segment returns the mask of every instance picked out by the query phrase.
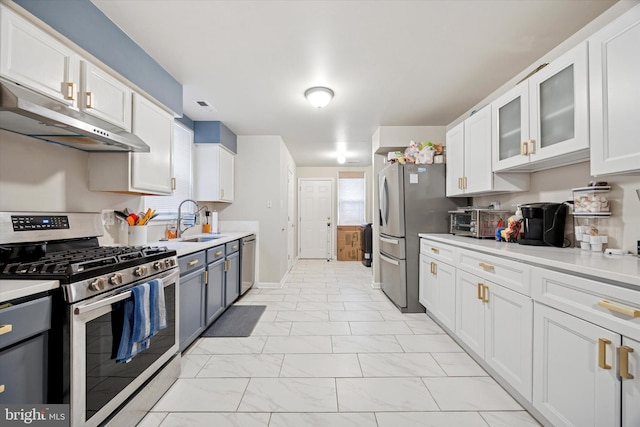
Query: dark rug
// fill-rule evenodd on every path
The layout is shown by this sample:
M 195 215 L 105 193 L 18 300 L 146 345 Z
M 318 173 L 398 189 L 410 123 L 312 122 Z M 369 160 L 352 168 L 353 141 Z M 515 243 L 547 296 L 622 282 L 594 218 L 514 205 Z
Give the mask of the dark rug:
M 246 337 L 250 336 L 262 314 L 267 307 L 263 305 L 232 305 L 200 336 L 205 337 Z

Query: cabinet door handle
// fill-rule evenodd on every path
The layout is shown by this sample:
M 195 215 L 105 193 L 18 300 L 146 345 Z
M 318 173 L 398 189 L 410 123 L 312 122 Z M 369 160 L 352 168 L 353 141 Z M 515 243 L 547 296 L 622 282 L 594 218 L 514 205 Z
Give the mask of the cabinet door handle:
M 598 364 L 600 368 L 608 370 L 612 368 L 611 365 L 606 364 L 606 346 L 612 342 L 608 339 L 604 338 L 598 338 Z
M 458 189 L 460 189 L 461 191 L 462 187 L 462 177 L 459 177 L 458 180 Z
M 467 189 L 467 178 L 465 175 L 463 178 L 463 189 Z
M 0 335 L 3 335 L 12 331 L 12 324 L 2 324 L 4 325 L 0 325 Z
M 493 265 L 487 264 L 483 262 L 480 262 L 479 265 L 482 268 L 488 270 L 495 270 L 495 267 Z
M 199 260 L 197 259 L 190 261 L 186 264 L 190 267 L 195 265 L 199 263 Z
M 619 349 L 619 374 L 622 379 L 634 379 L 634 375 L 629 373 L 629 353 L 635 352 L 633 348 L 626 346 L 621 346 Z
M 204 273 L 204 283 L 205 285 L 208 284 L 208 271 L 205 270 Z
M 640 317 L 640 310 L 631 308 L 623 307 L 614 304 L 606 300 L 599 300 L 598 305 L 612 311 L 628 316 L 633 318 Z
M 230 260 L 225 260 L 224 263 L 224 271 L 226 272 L 230 270 Z
M 528 144 L 527 150 L 528 154 L 535 154 L 536 151 L 535 146 L 535 140 L 532 139 L 528 141 L 527 146 Z
M 431 272 L 433 275 L 437 275 L 437 264 L 433 262 L 431 262 Z
M 86 98 L 85 101 L 86 102 L 85 107 L 88 109 L 94 108 L 93 97 L 93 93 L 91 92 L 86 92 L 85 95 Z
M 4 392 L 5 390 L 5 386 L 4 384 L 0 384 L 0 394 Z
M 489 287 L 485 285 L 482 285 L 483 292 L 482 293 L 482 299 L 483 303 L 488 303 L 489 300 L 488 295 Z
M 483 301 L 484 301 L 483 296 L 483 289 L 484 285 L 482 283 L 478 283 L 477 286 L 477 299 Z
M 72 82 L 67 82 L 63 84 L 64 88 L 64 93 L 65 91 L 64 98 L 67 100 L 75 100 L 76 98 L 76 84 Z
M 527 141 L 523 141 L 522 143 L 521 141 L 521 155 L 524 156 L 528 155 L 528 148 Z
M 177 186 L 176 178 L 171 178 L 171 190 L 176 190 L 176 184 Z
M 432 247 L 431 246 L 431 251 L 435 253 L 435 254 L 439 254 L 440 250 L 438 248 Z

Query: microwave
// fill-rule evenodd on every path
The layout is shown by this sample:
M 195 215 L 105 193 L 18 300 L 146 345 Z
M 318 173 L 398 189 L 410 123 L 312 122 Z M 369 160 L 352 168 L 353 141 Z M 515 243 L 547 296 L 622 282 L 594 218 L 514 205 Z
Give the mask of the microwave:
M 503 226 L 506 227 L 508 217 L 511 216 L 511 212 L 507 210 L 498 210 L 483 208 L 462 208 L 454 211 L 449 211 L 450 219 L 450 233 L 456 235 L 468 236 L 476 238 L 495 238 L 495 232 L 500 221 L 503 220 Z

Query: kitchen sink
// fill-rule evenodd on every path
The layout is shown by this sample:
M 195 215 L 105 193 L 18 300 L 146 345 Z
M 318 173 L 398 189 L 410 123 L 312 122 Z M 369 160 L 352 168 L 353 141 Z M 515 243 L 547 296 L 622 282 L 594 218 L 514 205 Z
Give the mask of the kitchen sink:
M 203 236 L 191 238 L 182 239 L 181 241 L 184 242 L 206 242 L 222 238 L 227 236 L 220 234 L 214 234 L 207 236 Z

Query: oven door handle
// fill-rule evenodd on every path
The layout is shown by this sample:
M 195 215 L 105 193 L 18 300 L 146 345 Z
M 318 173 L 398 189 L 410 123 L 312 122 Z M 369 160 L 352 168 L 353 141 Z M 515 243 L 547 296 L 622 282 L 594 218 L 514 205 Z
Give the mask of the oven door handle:
M 77 315 L 98 309 L 105 306 L 110 305 L 117 302 L 128 298 L 132 295 L 132 291 L 128 290 L 92 303 L 76 307 L 74 313 Z M 174 281 L 170 280 L 171 276 L 177 275 L 180 273 L 177 271 L 171 274 L 164 277 L 159 277 L 163 282 L 164 287 L 168 286 L 174 283 Z

